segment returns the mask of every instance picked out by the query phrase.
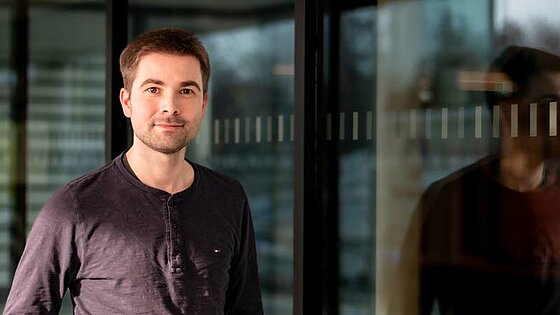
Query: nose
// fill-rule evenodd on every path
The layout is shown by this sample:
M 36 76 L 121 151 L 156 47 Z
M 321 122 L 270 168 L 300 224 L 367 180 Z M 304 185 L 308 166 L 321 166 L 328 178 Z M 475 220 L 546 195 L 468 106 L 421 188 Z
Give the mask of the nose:
M 161 100 L 160 107 L 161 112 L 173 115 L 177 115 L 180 114 L 180 105 L 175 95 L 164 95 Z

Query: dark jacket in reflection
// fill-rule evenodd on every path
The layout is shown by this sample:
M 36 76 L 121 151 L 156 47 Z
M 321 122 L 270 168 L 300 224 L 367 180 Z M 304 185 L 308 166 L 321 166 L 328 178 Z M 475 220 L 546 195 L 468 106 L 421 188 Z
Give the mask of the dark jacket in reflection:
M 422 314 L 429 314 L 436 301 L 442 314 L 560 314 L 560 188 L 558 184 L 558 169 L 547 162 L 544 179 L 539 189 L 523 193 L 505 187 L 496 180 L 497 159 L 487 158 L 457 172 L 446 178 L 431 185 L 422 198 L 420 208 L 422 214 L 421 255 L 421 290 L 420 295 Z

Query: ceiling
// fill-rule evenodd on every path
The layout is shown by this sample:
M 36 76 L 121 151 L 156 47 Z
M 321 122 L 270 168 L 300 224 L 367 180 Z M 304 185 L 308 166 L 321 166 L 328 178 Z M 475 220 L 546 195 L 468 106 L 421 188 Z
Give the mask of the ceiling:
M 212 32 L 268 22 L 278 19 L 293 18 L 293 0 L 133 0 L 129 0 L 129 21 L 133 32 L 143 31 L 142 27 L 151 28 L 166 25 L 181 27 L 198 34 L 202 32 Z M 105 44 L 106 0 L 28 0 L 30 5 L 29 18 L 30 38 L 29 42 L 30 56 L 35 60 L 45 58 L 50 59 L 57 56 L 63 57 L 80 54 L 88 54 L 103 55 Z M 18 0 L 0 0 L 0 60 L 7 60 L 11 44 L 10 33 L 12 26 L 11 4 Z

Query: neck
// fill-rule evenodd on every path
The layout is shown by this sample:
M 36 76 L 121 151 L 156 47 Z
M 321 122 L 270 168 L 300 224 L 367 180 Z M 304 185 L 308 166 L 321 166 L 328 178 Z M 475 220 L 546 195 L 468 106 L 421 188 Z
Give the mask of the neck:
M 505 186 L 517 191 L 524 192 L 534 190 L 538 188 L 541 185 L 544 178 L 544 160 L 539 156 L 522 151 L 518 151 L 516 152 L 511 152 L 506 155 L 502 155 L 499 165 L 499 181 Z
M 187 189 L 194 182 L 194 171 L 192 167 L 184 158 L 186 149 L 183 149 L 176 153 L 170 154 L 166 154 L 150 150 L 146 150 L 133 145 L 130 150 L 126 153 L 126 157 L 129 164 L 135 174 L 144 184 L 167 192 L 173 194 Z

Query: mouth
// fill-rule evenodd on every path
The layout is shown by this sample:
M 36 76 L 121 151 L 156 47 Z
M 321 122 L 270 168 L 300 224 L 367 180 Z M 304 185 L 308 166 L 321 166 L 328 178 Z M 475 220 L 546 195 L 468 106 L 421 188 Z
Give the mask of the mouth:
M 173 130 L 180 129 L 184 127 L 184 124 L 176 123 L 158 123 L 154 124 L 154 126 L 165 130 Z
M 160 124 L 155 124 L 155 126 L 166 127 L 182 127 L 185 125 L 183 124 L 175 124 L 164 123 Z

